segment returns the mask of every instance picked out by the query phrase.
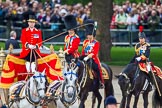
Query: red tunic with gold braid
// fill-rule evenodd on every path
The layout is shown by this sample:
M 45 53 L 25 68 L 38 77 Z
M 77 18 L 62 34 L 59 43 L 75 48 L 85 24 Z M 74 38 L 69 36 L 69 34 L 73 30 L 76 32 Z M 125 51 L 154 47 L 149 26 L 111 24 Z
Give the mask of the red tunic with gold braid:
M 90 41 L 91 40 L 88 39 L 84 40 L 83 45 L 82 53 L 83 57 L 85 55 L 93 54 L 92 59 L 95 61 L 96 65 L 97 63 L 100 71 L 100 74 L 102 82 L 103 82 L 102 75 L 101 66 L 100 61 L 98 57 L 98 53 L 100 48 L 100 43 L 96 40 L 95 39 Z
M 74 36 L 67 35 L 65 38 L 65 43 L 64 50 L 68 50 L 68 54 L 72 54 L 74 58 L 78 58 L 80 54 L 79 55 L 78 49 L 79 43 L 80 45 L 80 40 L 79 36 L 75 34 Z
M 29 54 L 31 50 L 27 48 L 27 44 L 35 45 L 39 48 L 35 51 L 40 55 L 39 47 L 42 45 L 42 35 L 41 31 L 35 28 L 32 30 L 30 28 L 26 28 L 22 30 L 21 39 L 20 39 L 22 43 L 22 52 L 20 54 L 20 58 L 24 58 Z

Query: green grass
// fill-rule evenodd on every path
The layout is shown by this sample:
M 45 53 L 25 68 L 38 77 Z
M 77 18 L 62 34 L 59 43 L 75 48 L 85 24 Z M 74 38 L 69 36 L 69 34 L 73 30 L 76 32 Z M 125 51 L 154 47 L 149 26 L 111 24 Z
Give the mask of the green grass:
M 134 55 L 134 47 L 130 48 L 131 47 L 112 47 L 111 54 L 111 62 L 106 62 L 107 64 L 112 65 L 123 66 L 129 63 L 129 62 L 132 58 Z M 161 68 L 162 68 L 162 48 L 151 48 L 151 50 L 150 59 L 153 63 Z M 57 52 L 60 48 L 60 47 L 64 48 L 63 47 L 62 45 L 54 45 L 55 52 L 56 50 Z M 4 43 L 0 42 L 0 47 L 3 47 L 4 49 Z M 79 52 L 81 52 L 81 48 L 83 47 L 79 47 Z M 47 45 L 48 48 L 51 45 Z
M 112 58 L 111 62 L 108 62 L 109 65 L 118 65 L 123 66 L 129 63 L 129 62 L 132 58 L 134 55 L 134 47 L 130 48 L 131 47 L 113 47 L 111 51 L 111 58 Z M 150 61 L 151 61 L 156 65 L 160 67 L 162 67 L 162 55 L 161 57 L 162 53 L 162 48 L 151 48 Z

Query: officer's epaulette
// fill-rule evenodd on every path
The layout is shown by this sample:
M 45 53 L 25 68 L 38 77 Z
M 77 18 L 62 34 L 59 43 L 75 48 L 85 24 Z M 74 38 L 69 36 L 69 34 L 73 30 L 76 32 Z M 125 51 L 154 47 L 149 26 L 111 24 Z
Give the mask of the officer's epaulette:
M 83 46 L 87 46 L 85 45 L 90 41 L 87 39 L 86 38 L 83 42 Z
M 98 40 L 94 39 L 95 42 L 98 42 Z
M 150 46 L 150 44 L 146 42 L 146 45 L 149 46 Z
M 67 42 L 69 40 L 68 37 L 70 35 L 66 35 L 64 39 L 66 39 L 63 41 Z
M 78 38 L 80 37 L 76 34 L 74 35 Z

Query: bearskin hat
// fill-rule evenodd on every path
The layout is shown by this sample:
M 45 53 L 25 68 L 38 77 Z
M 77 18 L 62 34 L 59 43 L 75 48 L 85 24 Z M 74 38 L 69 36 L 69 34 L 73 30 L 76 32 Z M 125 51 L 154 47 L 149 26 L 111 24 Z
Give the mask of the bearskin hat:
M 65 15 L 64 22 L 65 26 L 67 30 L 73 29 L 73 28 L 77 27 L 77 23 L 76 18 L 72 15 L 67 15 L 66 17 Z
M 95 36 L 96 34 L 96 30 L 94 28 L 95 26 L 94 25 L 95 21 L 91 19 L 87 19 L 84 23 L 85 24 L 89 24 L 85 26 L 86 31 L 86 35 L 91 35 Z

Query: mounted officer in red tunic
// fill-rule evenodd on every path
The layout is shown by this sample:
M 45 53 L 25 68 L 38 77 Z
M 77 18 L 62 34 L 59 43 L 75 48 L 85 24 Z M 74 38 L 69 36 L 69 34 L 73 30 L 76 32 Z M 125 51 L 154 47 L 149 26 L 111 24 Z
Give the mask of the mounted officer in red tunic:
M 101 85 L 100 84 L 101 88 L 104 84 L 103 85 L 104 81 L 102 77 L 102 73 L 100 61 L 98 57 L 98 53 L 100 48 L 100 44 L 95 38 L 96 33 L 95 22 L 91 19 L 89 19 L 85 21 L 85 24 L 90 24 L 86 26 L 86 34 L 87 38 L 85 41 L 84 39 L 82 51 L 82 55 L 81 59 L 83 59 L 85 61 L 90 62 L 88 61 L 92 60 L 92 68 L 97 75 L 97 79 L 94 80 L 98 83 L 99 81 Z
M 77 23 L 76 18 L 72 15 L 67 15 L 66 17 L 65 15 L 64 21 L 67 31 L 68 29 L 68 34 L 65 38 L 65 44 L 64 48 L 65 58 L 67 62 L 71 62 L 71 59 L 74 58 L 78 58 L 79 56 L 78 47 L 80 43 L 80 39 L 78 35 L 76 34 L 76 30 L 73 28 L 77 27 Z

